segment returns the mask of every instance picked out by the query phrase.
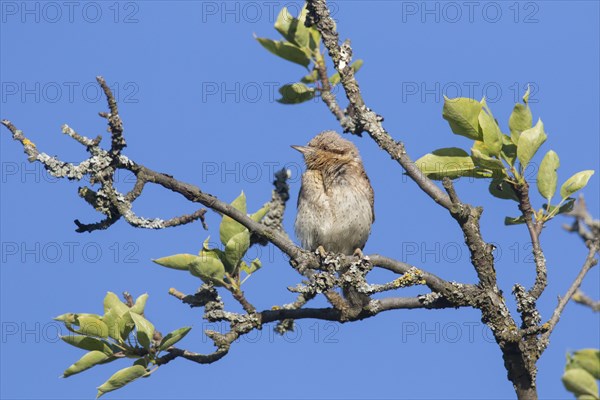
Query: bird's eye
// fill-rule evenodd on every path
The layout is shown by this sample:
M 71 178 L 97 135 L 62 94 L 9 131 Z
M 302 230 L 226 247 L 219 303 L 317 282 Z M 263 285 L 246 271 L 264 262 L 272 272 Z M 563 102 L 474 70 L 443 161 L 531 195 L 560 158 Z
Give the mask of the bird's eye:
M 328 148 L 325 149 L 325 150 L 332 153 L 337 154 L 344 154 L 344 151 L 340 149 Z

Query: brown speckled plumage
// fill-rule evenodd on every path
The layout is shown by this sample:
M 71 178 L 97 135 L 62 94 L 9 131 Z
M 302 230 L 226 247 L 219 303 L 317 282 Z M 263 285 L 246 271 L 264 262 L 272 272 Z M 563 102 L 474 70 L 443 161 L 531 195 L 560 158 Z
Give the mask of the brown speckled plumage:
M 292 146 L 303 154 L 306 166 L 306 170 L 302 177 L 302 184 L 298 200 L 298 211 L 295 223 L 295 231 L 304 248 L 312 251 L 322 245 L 326 251 L 351 255 L 358 249 L 362 249 L 366 244 L 374 218 L 374 193 L 363 166 L 358 150 L 354 144 L 332 131 L 325 131 L 316 136 L 305 146 Z

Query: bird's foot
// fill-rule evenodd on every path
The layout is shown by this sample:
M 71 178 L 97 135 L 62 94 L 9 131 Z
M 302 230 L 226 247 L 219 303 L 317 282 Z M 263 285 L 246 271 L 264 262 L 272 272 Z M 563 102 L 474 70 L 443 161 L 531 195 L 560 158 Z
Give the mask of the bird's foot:
M 353 254 L 353 256 L 359 258 L 359 259 L 363 259 L 364 257 L 364 255 L 361 249 L 360 248 L 356 248 Z
M 315 251 L 315 252 L 321 259 L 325 259 L 327 255 L 327 253 L 322 245 L 319 245 Z

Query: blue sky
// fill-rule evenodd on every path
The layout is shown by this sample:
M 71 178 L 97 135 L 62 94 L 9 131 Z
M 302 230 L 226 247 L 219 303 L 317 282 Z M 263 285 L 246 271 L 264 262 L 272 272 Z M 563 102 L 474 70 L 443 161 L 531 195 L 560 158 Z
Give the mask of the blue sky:
M 290 201 L 284 226 L 292 233 L 302 159 L 289 145 L 303 144 L 323 129 L 341 130 L 324 105 L 315 100 L 295 107 L 276 104 L 276 89 L 305 75 L 301 67 L 269 55 L 251 36 L 278 37 L 272 23 L 282 5 L 297 9 L 297 2 L 124 1 L 120 2 L 1 2 L 1 117 L 12 120 L 43 151 L 73 162 L 86 157 L 84 149 L 59 131 L 64 122 L 88 137 L 105 132 L 105 123 L 96 113 L 107 109 L 93 78 L 102 74 L 116 91 L 128 145 L 125 153 L 137 162 L 191 183 L 230 202 L 243 189 L 253 210 L 270 198 L 272 171 L 286 165 L 292 172 Z M 359 1 L 332 2 L 333 12 L 342 38 L 351 38 L 355 57 L 366 61 L 358 76 L 367 105 L 385 117 L 384 125 L 395 139 L 404 141 L 413 159 L 438 147 L 471 146 L 464 138 L 452 135 L 441 115 L 443 95 L 485 97 L 504 131 L 513 105 L 530 83 L 532 115 L 543 119 L 548 138 L 540 153 L 553 148 L 561 158 L 560 182 L 579 170 L 599 168 L 599 4 L 591 1 L 463 2 Z M 93 398 L 96 387 L 127 362 L 102 366 L 65 380 L 56 378 L 83 353 L 57 340 L 60 327 L 51 318 L 65 312 L 100 312 L 106 291 L 150 294 L 146 315 L 163 332 L 188 325 L 194 328 L 180 345 L 196 352 L 210 352 L 213 346 L 201 333 L 207 326 L 198 310 L 187 308 L 166 293 L 171 286 L 191 294 L 200 284 L 192 275 L 159 268 L 149 260 L 175 253 L 195 253 L 207 235 L 217 235 L 219 218 L 214 212 L 208 215 L 209 232 L 197 224 L 161 231 L 140 231 L 120 222 L 107 231 L 77 235 L 72 220 L 95 221 L 100 217 L 76 195 L 78 183 L 57 181 L 36 165 L 28 165 L 19 145 L 4 131 L 0 133 L 1 176 L 1 397 L 6 399 Z M 228 357 L 208 367 L 177 359 L 148 378 L 105 397 L 126 399 L 335 398 L 503 399 L 515 397 L 497 347 L 475 310 L 394 311 L 352 325 L 302 320 L 296 333 L 280 338 L 268 327 L 235 343 Z M 473 282 L 475 277 L 459 228 L 445 211 L 433 204 L 369 138 L 350 137 L 359 148 L 375 190 L 377 219 L 364 253 L 380 253 L 406 261 L 450 280 Z M 485 182 L 463 179 L 456 184 L 462 199 L 485 208 L 482 231 L 486 240 L 496 243 L 499 283 L 514 311 L 510 290 L 515 281 L 531 286 L 535 272 L 524 227 L 504 227 L 504 215 L 517 216 L 516 204 L 490 197 Z M 560 381 L 567 350 L 598 346 L 600 317 L 573 303 L 566 310 L 539 365 L 539 394 L 544 399 L 570 398 Z M 586 252 L 579 238 L 562 231 L 560 216 L 545 229 L 541 240 L 548 261 L 550 285 L 538 304 L 545 320 L 582 265 Z M 286 288 L 300 280 L 274 247 L 249 250 L 262 258 L 264 267 L 245 284 L 248 298 L 260 309 L 293 301 Z M 139 215 L 166 218 L 195 210 L 181 198 L 151 186 L 134 206 Z M 600 217 L 598 171 L 584 191 L 591 212 Z M 594 298 L 600 297 L 599 268 L 588 275 L 582 289 Z M 131 175 L 120 174 L 118 186 L 131 187 Z M 390 279 L 385 273 L 372 273 L 375 281 Z M 543 202 L 533 187 L 533 202 L 539 207 Z M 424 288 L 412 288 L 399 295 L 419 294 Z M 225 301 L 237 310 L 227 294 Z

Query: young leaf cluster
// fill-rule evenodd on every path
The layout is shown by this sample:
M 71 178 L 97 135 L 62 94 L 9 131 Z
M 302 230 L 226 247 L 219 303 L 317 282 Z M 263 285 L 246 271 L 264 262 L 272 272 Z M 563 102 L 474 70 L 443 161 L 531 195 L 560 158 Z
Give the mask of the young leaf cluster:
M 578 400 L 596 400 L 600 399 L 599 387 L 597 381 L 600 380 L 600 350 L 596 349 L 583 349 L 567 355 L 567 363 L 565 367 L 565 371 L 562 377 L 562 381 L 566 389 L 574 394 Z
M 515 105 L 508 122 L 510 134 L 503 133 L 485 100 L 478 101 L 470 98 L 445 98 L 442 115 L 449 125 L 452 133 L 471 139 L 473 143 L 469 153 L 463 149 L 454 147 L 438 149 L 419 158 L 416 163 L 423 173 L 433 179 L 468 177 L 490 179 L 489 192 L 497 198 L 519 201 L 517 190 L 527 184 L 524 172 L 547 138 L 543 123 L 540 118 L 534 125 L 531 111 L 528 104 L 529 88 L 523 97 L 523 102 Z M 546 222 L 558 214 L 568 212 L 573 208 L 574 199 L 570 197 L 576 192 L 586 186 L 594 171 L 588 170 L 578 172 L 563 183 L 559 191 L 560 201 L 553 205 L 552 200 L 556 193 L 558 181 L 557 169 L 560 165 L 558 155 L 550 149 L 543 158 L 539 168 L 536 181 L 539 193 L 547 202 L 535 215 L 536 220 Z M 521 216 L 516 218 L 506 217 L 505 224 L 510 225 L 524 223 L 525 219 Z
M 296 64 L 303 66 L 309 73 L 303 77 L 297 82 L 284 85 L 278 90 L 281 96 L 278 102 L 284 104 L 299 104 L 313 99 L 322 88 L 318 85 L 324 83 L 320 82 L 319 69 L 324 70 L 325 58 L 320 49 L 321 38 L 320 34 L 315 27 L 306 28 L 305 24 L 307 13 L 306 4 L 297 17 L 293 17 L 287 8 L 283 7 L 278 16 L 274 25 L 275 29 L 281 34 L 284 40 L 274 40 L 267 38 L 255 37 L 258 42 L 267 50 L 279 57 Z M 331 88 L 340 82 L 340 75 L 336 73 L 328 77 L 328 84 Z M 352 65 L 355 73 L 359 70 L 363 64 L 363 60 L 356 60 Z
M 242 283 L 252 274 L 261 268 L 261 261 L 257 258 L 247 264 L 243 259 L 250 246 L 250 233 L 248 229 L 238 222 L 227 216 L 223 216 L 220 226 L 219 235 L 224 250 L 209 247 L 209 237 L 205 240 L 201 249 L 197 255 L 189 254 L 177 254 L 153 260 L 157 264 L 173 269 L 186 270 L 206 283 L 225 287 L 229 290 L 236 291 L 240 289 Z M 246 195 L 242 192 L 231 204 L 236 210 L 247 214 Z M 248 216 L 259 223 L 268 211 L 268 205 Z M 241 281 L 241 272 L 246 273 L 246 278 Z
M 113 374 L 108 380 L 98 387 L 97 398 L 108 392 L 116 390 L 141 377 L 147 377 L 159 367 L 150 368 L 155 363 L 159 353 L 166 350 L 185 337 L 191 328 L 187 327 L 178 329 L 161 338 L 156 338 L 154 325 L 144 317 L 144 310 L 148 297 L 147 293 L 139 296 L 131 307 L 121 301 L 115 293 L 108 292 L 104 299 L 104 315 L 84 313 L 67 313 L 59 316 L 54 319 L 63 322 L 66 328 L 74 334 L 60 337 L 63 341 L 73 346 L 88 351 L 81 358 L 64 371 L 62 377 L 69 377 L 101 364 L 106 364 L 121 358 L 131 358 L 135 360 L 131 366 L 122 369 Z

